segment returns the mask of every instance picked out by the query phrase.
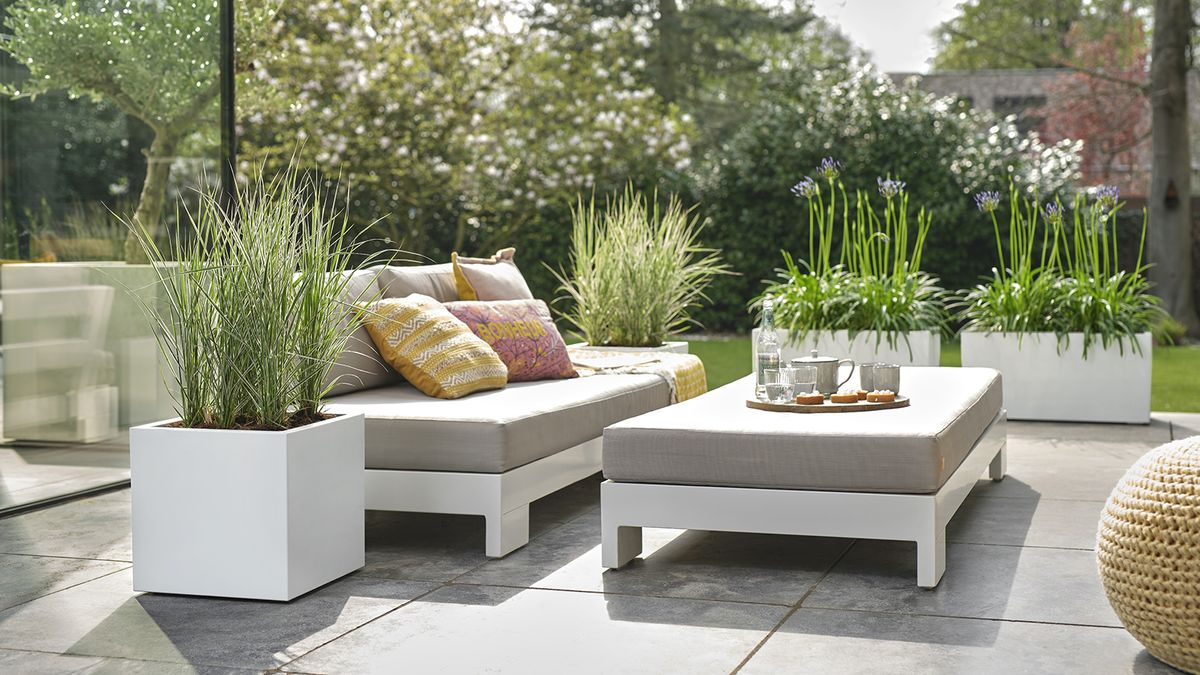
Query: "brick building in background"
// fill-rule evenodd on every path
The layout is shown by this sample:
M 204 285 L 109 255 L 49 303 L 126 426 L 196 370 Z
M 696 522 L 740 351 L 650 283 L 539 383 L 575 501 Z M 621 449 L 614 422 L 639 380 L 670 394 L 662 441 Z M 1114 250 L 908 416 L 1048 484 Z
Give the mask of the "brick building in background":
M 1003 116 L 1014 115 L 1021 130 L 1042 132 L 1044 107 L 1055 102 L 1056 90 L 1061 90 L 1061 81 L 1075 72 L 1068 69 L 1015 69 L 1007 70 L 949 71 L 926 74 L 908 73 L 888 73 L 897 82 L 914 81 L 920 89 L 942 96 L 956 98 L 976 109 L 990 111 Z M 1138 136 L 1143 138 L 1128 152 L 1122 153 L 1107 167 L 1095 166 L 1085 167 L 1085 174 L 1093 176 L 1107 175 L 1106 182 L 1118 185 L 1123 196 L 1138 200 L 1143 199 L 1149 185 L 1151 157 L 1149 130 L 1149 102 L 1144 105 L 1145 115 Z M 1189 76 L 1193 169 L 1192 183 L 1194 191 L 1200 189 L 1200 77 L 1200 71 L 1192 70 Z M 1086 144 L 1090 139 L 1081 138 Z

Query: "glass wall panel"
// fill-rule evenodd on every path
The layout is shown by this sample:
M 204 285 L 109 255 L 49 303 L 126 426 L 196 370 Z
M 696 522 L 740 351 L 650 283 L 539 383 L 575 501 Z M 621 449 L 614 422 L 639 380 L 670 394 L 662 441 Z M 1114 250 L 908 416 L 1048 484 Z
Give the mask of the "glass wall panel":
M 163 235 L 175 229 L 191 193 L 204 182 L 214 183 L 220 161 L 218 0 L 10 0 L 0 3 L 0 366 L 3 405 L 0 409 L 0 509 L 127 476 L 127 427 L 170 416 L 172 407 L 160 377 L 158 351 L 139 304 L 154 299 L 154 276 L 128 235 L 128 223 L 137 223 Z

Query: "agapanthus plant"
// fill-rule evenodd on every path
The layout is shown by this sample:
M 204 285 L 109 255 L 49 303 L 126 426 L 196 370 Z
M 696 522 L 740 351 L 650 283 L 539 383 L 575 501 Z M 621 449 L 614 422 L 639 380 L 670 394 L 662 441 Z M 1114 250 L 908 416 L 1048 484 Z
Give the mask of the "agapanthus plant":
M 1122 206 L 1116 186 L 1100 186 L 1091 200 L 1079 193 L 1067 209 L 1058 198 L 1039 206 L 1037 200 L 1022 199 L 1010 185 L 1007 249 L 996 213 L 1001 203 L 998 192 L 985 192 L 975 196 L 978 207 L 991 218 L 1000 263 L 987 281 L 963 293 L 959 307 L 965 330 L 1008 333 L 1055 332 L 1060 350 L 1068 344 L 1069 333 L 1083 333 L 1085 358 L 1096 337 L 1106 347 L 1115 343 L 1123 352 L 1126 340 L 1137 350 L 1136 334 L 1150 330 L 1163 316 L 1158 299 L 1150 294 L 1143 259 L 1146 231 L 1145 210 L 1135 264 L 1126 271 L 1119 267 L 1116 215 Z
M 945 293 L 935 278 L 920 269 L 922 255 L 932 216 L 922 207 L 916 214 L 915 226 L 910 224 L 906 182 L 890 177 L 877 177 L 877 190 L 884 203 L 878 212 L 869 192 L 856 190 L 852 201 L 840 179 L 841 164 L 828 156 L 814 170 L 820 181 L 807 176 L 791 188 L 791 193 L 807 202 L 809 246 L 807 258 L 799 261 L 790 253 L 784 252 L 785 268 L 778 270 L 778 279 L 755 301 L 756 305 L 767 295 L 775 299 L 777 325 L 789 331 L 789 340 L 798 344 L 812 331 L 818 330 L 875 331 L 894 348 L 901 335 L 918 330 L 947 331 L 948 315 L 943 300 Z M 834 259 L 834 235 L 840 224 L 841 232 L 839 251 Z

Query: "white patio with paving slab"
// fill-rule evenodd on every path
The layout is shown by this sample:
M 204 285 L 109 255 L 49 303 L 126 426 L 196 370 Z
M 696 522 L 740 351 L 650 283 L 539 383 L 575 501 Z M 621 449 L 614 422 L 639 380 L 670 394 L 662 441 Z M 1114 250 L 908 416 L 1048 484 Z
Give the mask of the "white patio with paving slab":
M 115 492 L 0 520 L 0 671 L 19 673 L 403 672 L 408 673 L 542 672 L 765 673 L 1173 673 L 1152 658 L 1118 625 L 1099 588 L 1092 548 L 1098 510 L 1115 481 L 1142 453 L 1200 424 L 1195 416 L 1146 426 L 1010 425 L 1008 478 L 1003 483 L 979 482 L 949 526 L 948 570 L 938 590 L 919 590 L 912 582 L 913 544 L 647 528 L 645 558 L 616 573 L 600 567 L 599 478 L 595 476 L 533 504 L 530 546 L 502 560 L 482 556 L 483 531 L 474 517 L 368 512 L 368 565 L 363 571 L 286 604 L 133 593 L 130 585 L 128 491 Z

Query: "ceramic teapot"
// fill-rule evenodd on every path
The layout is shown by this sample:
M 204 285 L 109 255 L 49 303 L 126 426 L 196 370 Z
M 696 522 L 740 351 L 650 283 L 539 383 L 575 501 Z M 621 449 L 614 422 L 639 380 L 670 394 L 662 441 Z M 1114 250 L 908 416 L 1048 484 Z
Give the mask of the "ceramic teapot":
M 792 366 L 811 366 L 816 368 L 816 389 L 826 395 L 834 393 L 852 377 L 855 367 L 855 362 L 851 359 L 838 359 L 834 357 L 820 356 L 815 348 L 808 357 L 795 358 L 790 361 Z M 842 365 L 849 365 L 849 371 L 844 379 L 838 380 L 839 371 Z

